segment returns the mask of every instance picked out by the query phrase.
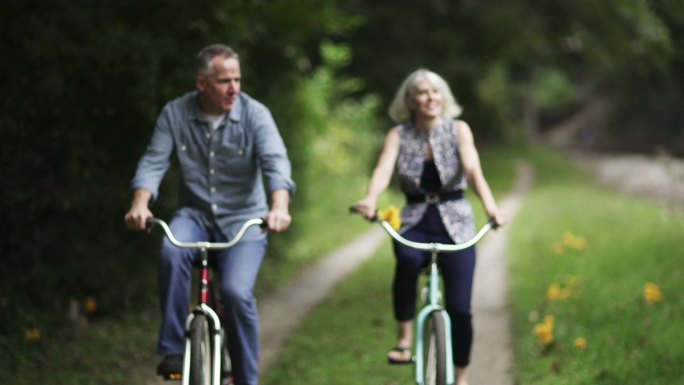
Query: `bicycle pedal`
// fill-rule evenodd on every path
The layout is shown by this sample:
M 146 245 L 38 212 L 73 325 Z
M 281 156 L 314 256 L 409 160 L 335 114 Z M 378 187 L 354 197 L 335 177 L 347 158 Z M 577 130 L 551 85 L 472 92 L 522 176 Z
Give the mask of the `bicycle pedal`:
M 178 381 L 182 379 L 182 373 L 169 373 L 171 374 L 166 374 L 161 377 L 166 381 Z

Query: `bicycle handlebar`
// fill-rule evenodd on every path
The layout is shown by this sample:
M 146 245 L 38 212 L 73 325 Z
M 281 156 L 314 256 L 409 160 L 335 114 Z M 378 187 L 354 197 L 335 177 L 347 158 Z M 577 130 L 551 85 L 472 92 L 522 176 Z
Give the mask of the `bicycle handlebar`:
M 370 221 L 379 223 L 390 236 L 398 242 L 404 245 L 418 250 L 444 252 L 447 251 L 460 251 L 468 248 L 479 242 L 491 229 L 495 229 L 499 226 L 494 219 L 490 219 L 471 239 L 465 242 L 457 244 L 427 243 L 414 242 L 405 238 L 396 231 L 394 229 L 387 221 L 380 220 L 376 214 Z M 350 207 L 350 212 L 359 213 L 354 207 Z
M 227 242 L 208 242 L 204 241 L 192 242 L 181 242 L 176 239 L 166 222 L 160 219 L 154 218 L 149 218 L 146 222 L 149 228 L 157 224 L 161 226 L 171 243 L 180 248 L 226 249 L 231 247 L 238 243 L 244 235 L 248 229 L 252 226 L 258 225 L 263 227 L 266 223 L 263 219 L 257 218 L 246 221 L 233 239 Z
M 496 224 L 494 220 L 491 220 L 487 223 L 469 240 L 465 242 L 457 244 L 429 243 L 423 243 L 411 241 L 405 238 L 394 230 L 390 224 L 386 221 L 376 220 L 392 238 L 404 245 L 419 250 L 444 252 L 445 251 L 460 251 L 468 248 L 479 242 L 491 229 L 496 228 Z

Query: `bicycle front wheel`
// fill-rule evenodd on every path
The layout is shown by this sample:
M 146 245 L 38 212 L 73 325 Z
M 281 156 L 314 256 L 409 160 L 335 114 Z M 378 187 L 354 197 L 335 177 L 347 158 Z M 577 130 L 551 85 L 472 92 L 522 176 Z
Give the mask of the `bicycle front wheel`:
M 435 311 L 428 316 L 423 334 L 424 348 L 423 356 L 425 361 L 423 384 L 427 385 L 446 385 L 446 339 L 445 324 L 443 315 L 443 311 Z
M 212 371 L 212 351 L 213 343 L 211 329 L 207 317 L 203 314 L 196 314 L 192 321 L 190 328 L 191 347 L 190 368 L 190 385 L 211 385 Z

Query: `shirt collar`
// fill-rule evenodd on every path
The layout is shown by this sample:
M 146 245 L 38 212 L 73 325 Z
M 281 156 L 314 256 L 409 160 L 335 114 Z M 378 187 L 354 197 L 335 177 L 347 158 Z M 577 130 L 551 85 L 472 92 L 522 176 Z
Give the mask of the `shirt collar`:
M 228 114 L 228 119 L 232 122 L 239 122 L 242 114 L 243 104 L 243 94 L 244 93 L 240 92 L 237 97 L 235 103 L 232 108 L 230 112 Z
M 228 119 L 232 122 L 239 122 L 242 114 L 243 104 L 243 96 L 242 92 L 240 92 L 232 109 L 227 113 Z M 202 113 L 200 108 L 199 97 L 199 91 L 194 91 L 192 107 L 192 111 L 190 115 L 190 119 L 203 122 L 206 122 L 206 119 Z

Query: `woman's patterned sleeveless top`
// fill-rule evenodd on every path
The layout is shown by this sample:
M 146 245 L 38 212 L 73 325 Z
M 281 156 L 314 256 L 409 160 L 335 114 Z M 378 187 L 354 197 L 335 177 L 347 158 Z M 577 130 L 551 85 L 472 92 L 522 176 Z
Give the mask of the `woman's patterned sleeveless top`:
M 460 122 L 444 119 L 427 134 L 423 133 L 410 121 L 397 128 L 400 138 L 400 150 L 397 165 L 397 174 L 401 190 L 407 194 L 420 194 L 426 192 L 421 190 L 420 183 L 426 153 L 429 145 L 430 146 L 442 185 L 442 191 L 450 191 L 465 190 L 467 185 L 458 150 L 458 141 L 457 132 Z M 456 243 L 461 243 L 471 238 L 475 233 L 473 210 L 471 204 L 465 199 L 443 201 L 437 204 L 441 217 L 450 236 Z M 423 202 L 406 205 L 402 211 L 402 233 L 414 226 L 421 220 L 429 204 Z

